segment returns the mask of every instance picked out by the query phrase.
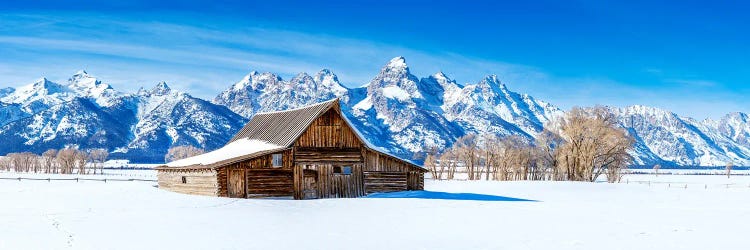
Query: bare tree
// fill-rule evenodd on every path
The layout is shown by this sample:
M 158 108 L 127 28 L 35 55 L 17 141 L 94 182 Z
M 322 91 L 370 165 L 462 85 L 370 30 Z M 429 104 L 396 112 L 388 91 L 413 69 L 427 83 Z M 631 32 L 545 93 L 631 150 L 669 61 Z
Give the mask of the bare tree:
M 566 141 L 558 134 L 546 128 L 536 137 L 536 145 L 540 163 L 544 167 L 542 167 L 548 175 L 548 179 L 555 180 L 562 180 L 564 179 L 562 175 L 559 171 L 558 164 L 559 155 L 560 155 L 559 149 Z M 555 126 L 551 124 L 547 126 Z
M 76 164 L 76 153 L 77 149 L 71 148 L 68 148 L 59 150 L 56 156 L 56 160 L 59 165 L 61 174 L 72 174 Z
M 29 172 L 34 171 L 34 164 L 38 157 L 32 153 L 28 152 L 24 152 L 22 153 L 11 153 L 6 156 L 10 158 L 10 162 L 15 172 Z
M 88 174 L 86 167 L 87 163 L 90 160 L 89 155 L 86 151 L 80 150 L 76 150 L 75 152 L 74 159 L 75 157 L 75 162 L 78 168 L 78 174 Z
M 456 155 L 453 151 L 449 149 L 444 152 L 440 157 L 439 163 L 440 165 L 440 170 L 441 176 L 443 171 L 447 168 L 446 179 L 450 180 L 454 179 L 457 165 L 457 159 Z
M 660 167 L 661 168 L 660 164 L 655 164 L 653 167 L 654 172 L 656 176 L 657 177 L 658 177 L 659 171 Z
M 169 162 L 178 160 L 205 153 L 204 152 L 204 150 L 191 146 L 178 146 L 170 148 L 165 156 L 165 162 Z
M 96 174 L 96 170 L 98 166 L 100 170 L 100 174 L 103 174 L 103 167 L 104 163 L 107 159 L 108 155 L 108 151 L 105 149 L 92 149 L 94 150 L 90 150 L 89 154 L 93 164 L 93 174 Z
M 591 109 L 574 108 L 562 119 L 560 125 L 561 137 L 565 139 L 565 143 L 560 148 L 559 162 L 560 170 L 564 172 L 567 180 L 580 181 L 594 181 L 602 174 L 606 174 L 608 182 L 616 182 L 621 179 L 623 170 L 631 163 L 632 159 L 628 152 L 632 148 L 634 141 L 624 129 L 618 127 L 615 117 L 605 107 L 596 107 Z
M 467 174 L 468 180 L 473 180 L 477 179 L 476 173 L 477 163 L 477 155 L 479 151 L 476 140 L 476 135 L 472 134 L 468 134 L 457 139 L 453 146 L 460 162 L 465 167 Z
M 730 178 L 731 172 L 732 169 L 734 165 L 733 166 L 733 161 L 732 163 L 731 161 L 726 164 L 726 172 L 727 178 Z
M 11 169 L 12 162 L 10 157 L 6 156 L 0 156 L 0 169 L 4 170 L 5 171 L 10 171 Z
M 53 149 L 49 149 L 42 154 L 42 164 L 44 169 L 44 173 L 57 173 L 56 161 L 55 160 L 57 154 L 57 150 Z

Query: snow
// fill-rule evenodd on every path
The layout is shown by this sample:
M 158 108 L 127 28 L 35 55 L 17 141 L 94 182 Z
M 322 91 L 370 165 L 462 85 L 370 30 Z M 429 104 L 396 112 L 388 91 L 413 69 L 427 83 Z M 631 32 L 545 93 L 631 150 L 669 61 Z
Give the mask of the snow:
M 283 146 L 272 144 L 264 141 L 244 138 L 228 144 L 223 147 L 213 151 L 199 155 L 171 162 L 166 165 L 169 167 L 180 167 L 200 164 L 201 165 L 206 165 L 218 162 L 224 160 L 251 154 L 259 152 L 285 148 Z
M 386 66 L 386 67 L 391 68 L 395 68 L 402 69 L 407 67 L 407 65 L 404 57 L 396 57 L 392 59 L 391 59 L 387 65 Z
M 355 110 L 369 110 L 373 106 L 371 98 L 369 96 L 367 97 L 352 107 Z
M 388 86 L 383 88 L 382 87 L 383 96 L 387 97 L 388 98 L 397 99 L 401 101 L 406 101 L 410 99 L 411 99 L 411 95 L 406 91 L 397 86 Z
M 354 246 L 361 249 L 745 249 L 750 198 L 750 176 L 733 177 L 729 180 L 739 185 L 728 187 L 671 188 L 664 185 L 554 182 L 509 182 L 425 181 L 427 191 L 374 194 L 368 198 L 307 200 L 303 201 L 270 199 L 235 199 L 179 194 L 155 188 L 153 182 L 52 181 L 0 180 L 0 195 L 5 201 L 0 209 L 0 249 L 350 249 Z M 675 182 L 689 177 L 691 181 L 719 184 L 724 181 L 703 176 L 670 176 Z M 299 235 L 305 240 L 292 240 L 289 235 Z

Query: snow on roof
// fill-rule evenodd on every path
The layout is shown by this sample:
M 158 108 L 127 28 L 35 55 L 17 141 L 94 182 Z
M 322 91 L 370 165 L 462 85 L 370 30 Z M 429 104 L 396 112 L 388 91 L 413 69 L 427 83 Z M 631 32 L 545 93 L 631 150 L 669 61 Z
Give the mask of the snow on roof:
M 283 146 L 269 143 L 264 141 L 244 138 L 228 144 L 223 147 L 213 151 L 199 155 L 171 162 L 165 165 L 168 167 L 182 167 L 198 165 L 209 165 L 226 160 L 253 154 L 261 152 L 282 149 L 285 147 Z

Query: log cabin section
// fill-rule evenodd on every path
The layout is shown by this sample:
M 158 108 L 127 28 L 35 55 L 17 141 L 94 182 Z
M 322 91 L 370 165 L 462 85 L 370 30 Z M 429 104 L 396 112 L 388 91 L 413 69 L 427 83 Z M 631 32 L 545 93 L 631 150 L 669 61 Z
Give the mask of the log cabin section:
M 425 169 L 413 163 L 378 150 L 368 142 L 364 138 L 341 113 L 339 99 L 335 99 L 292 110 L 256 114 L 223 148 L 201 155 L 168 163 L 157 168 L 160 188 L 181 193 L 239 198 L 287 197 L 297 199 L 336 198 L 350 198 L 363 196 L 371 193 L 413 190 L 423 190 Z

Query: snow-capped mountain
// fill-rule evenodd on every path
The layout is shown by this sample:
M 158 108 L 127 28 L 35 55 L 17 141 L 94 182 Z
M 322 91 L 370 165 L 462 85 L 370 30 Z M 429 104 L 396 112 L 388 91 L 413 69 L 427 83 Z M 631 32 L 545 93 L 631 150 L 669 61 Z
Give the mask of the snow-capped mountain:
M 61 85 L 44 78 L 26 86 L 0 89 L 0 141 L 0 154 L 23 151 L 41 152 L 47 149 L 73 145 L 84 148 L 108 148 L 112 156 L 142 162 L 160 162 L 169 147 L 176 145 L 194 145 L 209 150 L 221 146 L 256 113 L 294 108 L 334 98 L 340 98 L 344 114 L 372 143 L 393 153 L 409 158 L 432 148 L 442 149 L 450 146 L 459 137 L 468 134 L 520 135 L 531 140 L 550 122 L 563 115 L 563 111 L 551 104 L 512 91 L 494 75 L 488 75 L 478 82 L 461 84 L 441 72 L 422 78 L 413 75 L 403 57 L 396 57 L 386 63 L 372 80 L 358 88 L 345 88 L 334 73 L 325 69 L 314 74 L 300 73 L 286 81 L 274 73 L 253 71 L 218 95 L 210 102 L 173 90 L 164 81 L 149 90 L 142 89 L 135 93 L 122 93 L 84 71 L 79 71 Z M 717 166 L 731 162 L 737 165 L 750 166 L 750 118 L 745 113 L 731 113 L 718 120 L 699 121 L 660 109 L 642 106 L 611 109 L 621 124 L 637 141 L 632 153 L 638 165 L 667 164 L 698 166 Z
M 244 117 L 249 118 L 257 112 L 273 111 L 293 108 L 338 97 L 345 99 L 349 89 L 341 85 L 336 75 L 329 70 L 323 69 L 313 77 L 305 73 L 300 73 L 288 81 L 284 81 L 281 77 L 269 72 L 261 73 L 253 71 L 242 79 L 220 94 L 211 102 L 215 104 L 225 106 Z
M 142 90 L 134 94 L 123 97 L 118 109 L 123 115 L 119 115 L 132 121 L 129 126 L 129 135 L 131 135 L 126 145 L 121 145 L 114 150 L 115 155 L 120 154 L 132 157 L 138 156 L 148 161 L 155 159 L 161 160 L 172 145 L 191 145 L 210 150 L 222 146 L 248 121 L 226 108 L 172 89 L 165 82 L 161 82 L 149 90 Z
M 412 75 L 403 57 L 398 57 L 393 59 L 385 65 L 377 76 L 363 87 L 364 96 L 351 98 L 352 107 L 350 112 L 357 122 L 362 125 L 360 130 L 367 134 L 369 138 L 378 138 L 373 143 L 385 148 L 397 149 L 395 151 L 404 153 L 411 152 L 421 152 L 428 148 L 435 147 L 442 148 L 446 145 L 450 145 L 454 138 L 462 134 L 462 130 L 454 124 L 450 122 L 441 114 L 440 103 L 431 98 L 424 98 L 428 95 L 422 91 L 433 91 L 440 86 L 425 86 L 416 76 Z
M 709 121 L 699 122 L 691 118 L 681 117 L 671 112 L 656 108 L 641 106 L 632 106 L 627 108 L 613 109 L 621 124 L 630 130 L 636 139 L 637 147 L 641 151 L 634 154 L 637 162 L 644 164 L 653 164 L 653 155 L 658 156 L 661 160 L 678 165 L 691 166 L 721 166 L 729 162 L 739 165 L 750 166 L 750 147 L 736 139 L 743 138 L 742 131 L 748 127 L 747 119 L 743 124 L 741 119 L 732 119 L 731 115 L 722 119 L 723 122 L 716 123 Z
M 36 82 L 16 89 L 8 89 L 0 104 L 0 126 L 0 139 L 5 142 L 0 147 L 0 153 L 28 151 L 39 153 L 51 148 L 56 149 L 71 145 L 75 145 L 81 148 L 105 148 L 110 150 L 113 157 L 121 157 L 143 162 L 161 162 L 167 149 L 173 145 L 191 145 L 211 150 L 223 145 L 247 120 L 226 108 L 169 88 L 163 81 L 151 90 L 128 94 L 117 92 L 109 85 L 98 80 L 84 71 L 79 71 L 71 77 L 65 85 L 58 84 L 43 78 Z

